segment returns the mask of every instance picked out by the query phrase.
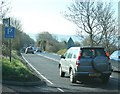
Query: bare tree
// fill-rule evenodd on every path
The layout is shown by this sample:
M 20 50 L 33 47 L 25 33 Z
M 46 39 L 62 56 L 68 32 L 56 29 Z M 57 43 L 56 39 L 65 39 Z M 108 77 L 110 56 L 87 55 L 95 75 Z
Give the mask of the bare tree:
M 73 22 L 78 26 L 79 30 L 77 34 L 81 36 L 83 32 L 89 34 L 90 40 L 90 45 L 93 46 L 93 35 L 98 25 L 98 23 L 96 23 L 96 17 L 95 17 L 93 12 L 95 9 L 94 3 L 96 2 L 81 2 L 77 0 L 75 0 L 71 5 L 69 8 L 68 6 L 69 12 L 66 12 L 65 15 L 66 19 L 67 19 Z
M 10 4 L 11 3 L 6 0 L 0 0 L 0 20 L 1 20 L 9 13 L 11 9 Z
M 44 50 L 44 51 L 47 50 L 47 48 L 49 49 L 49 46 L 52 45 L 57 42 L 56 38 L 53 37 L 49 32 L 43 32 L 38 34 L 38 36 L 37 36 L 37 43 L 40 44 L 41 49 Z M 48 47 L 47 47 L 48 46 Z
M 24 31 L 22 29 L 22 25 L 21 21 L 16 18 L 11 18 L 11 23 L 10 21 L 11 25 L 11 26 L 15 27 L 17 30 L 22 31 Z
M 83 38 L 89 37 L 87 38 L 90 40 L 88 40 L 91 46 L 96 45 L 102 44 L 100 43 L 104 41 L 102 40 L 105 39 L 108 44 L 110 42 L 110 37 L 111 38 L 112 38 L 116 31 L 115 30 L 115 20 L 113 16 L 113 12 L 111 8 L 110 4 L 105 4 L 102 2 L 90 2 L 91 1 L 87 2 L 81 2 L 77 0 L 74 0 L 72 4 L 68 7 L 68 11 L 64 13 L 65 18 L 71 21 L 77 25 L 78 27 L 77 31 L 77 35 L 78 35 Z M 107 44 L 104 45 L 109 45 Z M 109 41 L 108 43 L 107 41 Z
M 103 6 L 103 4 L 98 4 L 96 9 L 97 9 L 96 13 L 95 14 L 97 18 L 98 23 L 99 23 L 101 28 L 101 32 L 102 36 L 101 37 L 96 43 L 102 43 L 104 47 L 110 51 L 110 49 L 109 49 L 111 45 L 112 43 L 112 45 L 116 44 L 117 40 L 118 31 L 117 28 L 118 26 L 117 21 L 115 17 L 114 12 L 111 8 L 112 8 L 111 3 L 106 4 L 106 2 Z M 96 35 L 95 37 L 97 38 Z

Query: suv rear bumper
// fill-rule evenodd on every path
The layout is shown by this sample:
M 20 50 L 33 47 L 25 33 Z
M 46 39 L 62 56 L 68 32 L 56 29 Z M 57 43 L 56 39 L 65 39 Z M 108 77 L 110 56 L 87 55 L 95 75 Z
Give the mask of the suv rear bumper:
M 112 72 L 111 71 L 108 71 L 100 73 L 96 72 L 75 72 L 75 76 L 76 78 L 89 77 L 97 77 L 106 76 L 110 76 Z

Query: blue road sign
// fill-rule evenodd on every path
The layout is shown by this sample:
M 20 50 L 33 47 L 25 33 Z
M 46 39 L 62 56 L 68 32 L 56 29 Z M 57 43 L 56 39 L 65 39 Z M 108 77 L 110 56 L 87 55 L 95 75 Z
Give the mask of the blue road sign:
M 15 28 L 13 27 L 5 27 L 5 38 L 14 38 L 15 36 Z

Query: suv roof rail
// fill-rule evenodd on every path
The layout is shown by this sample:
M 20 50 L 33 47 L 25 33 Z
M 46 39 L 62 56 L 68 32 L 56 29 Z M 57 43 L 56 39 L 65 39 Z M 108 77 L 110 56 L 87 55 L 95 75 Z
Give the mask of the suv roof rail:
M 105 47 L 99 46 L 81 46 L 81 48 L 103 48 Z

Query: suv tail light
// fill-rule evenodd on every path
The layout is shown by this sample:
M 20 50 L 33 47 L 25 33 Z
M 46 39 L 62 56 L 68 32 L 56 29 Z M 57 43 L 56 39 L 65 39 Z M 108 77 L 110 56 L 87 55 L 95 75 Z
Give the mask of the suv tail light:
M 82 55 L 82 53 L 80 51 L 76 61 L 76 66 L 80 66 L 80 62 L 79 61 Z
M 106 55 L 110 61 L 109 53 L 107 52 L 106 52 Z

